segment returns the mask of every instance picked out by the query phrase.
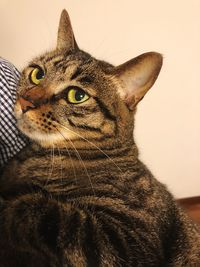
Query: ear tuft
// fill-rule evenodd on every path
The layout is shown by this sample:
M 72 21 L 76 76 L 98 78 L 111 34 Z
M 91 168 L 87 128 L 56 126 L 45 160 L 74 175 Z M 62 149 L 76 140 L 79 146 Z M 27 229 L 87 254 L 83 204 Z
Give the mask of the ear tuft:
M 64 9 L 61 14 L 60 19 L 58 31 L 57 42 L 57 49 L 64 49 L 67 51 L 75 49 L 78 49 L 78 47 L 74 37 L 74 35 L 70 20 L 70 18 L 67 11 Z
M 160 71 L 162 64 L 163 59 L 161 54 L 154 52 L 149 52 L 141 55 L 115 68 L 115 76 L 119 78 L 122 82 L 122 87 L 119 92 L 122 98 L 130 109 L 131 110 L 135 109 L 134 108 L 152 86 L 156 80 Z

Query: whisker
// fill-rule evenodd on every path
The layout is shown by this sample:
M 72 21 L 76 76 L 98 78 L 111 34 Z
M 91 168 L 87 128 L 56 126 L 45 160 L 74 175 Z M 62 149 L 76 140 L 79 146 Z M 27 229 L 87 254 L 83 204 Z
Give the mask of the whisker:
M 71 140 L 69 139 L 68 139 L 70 143 L 73 147 L 75 151 L 75 152 L 77 155 L 77 156 L 81 162 L 84 168 L 89 180 L 92 190 L 95 196 L 95 192 L 91 179 L 86 167 L 81 157 L 81 156 Z
M 63 127 L 65 129 L 73 133 L 78 136 L 82 139 L 84 140 L 96 148 L 108 158 L 118 169 L 122 174 L 123 172 L 119 166 L 112 160 L 113 159 L 109 157 L 111 156 L 109 156 L 100 148 L 95 144 L 92 142 L 83 137 L 79 134 L 63 125 L 63 124 L 56 122 Z
M 52 176 L 54 167 L 54 158 L 55 160 L 54 153 L 54 145 L 52 145 L 51 152 L 51 166 L 50 171 L 47 178 L 45 185 L 46 187 L 48 184 L 48 183 Z
M 63 179 L 63 167 L 61 153 L 59 147 L 57 147 L 58 152 L 59 154 L 60 160 L 60 164 L 61 178 L 61 182 Z
M 91 178 L 83 161 L 78 151 L 71 140 L 63 135 L 60 131 L 56 128 L 59 133 L 63 136 L 64 140 L 70 142 L 70 143 L 73 147 L 78 158 L 84 168 L 85 172 L 88 177 L 93 193 L 95 196 L 95 191 L 92 183 Z
M 74 177 L 77 184 L 77 179 L 76 172 L 73 162 L 72 158 L 68 149 L 67 150 L 67 146 L 66 149 L 69 156 L 71 165 L 74 173 Z M 64 139 L 65 139 L 65 138 L 61 132 L 56 128 L 56 129 Z

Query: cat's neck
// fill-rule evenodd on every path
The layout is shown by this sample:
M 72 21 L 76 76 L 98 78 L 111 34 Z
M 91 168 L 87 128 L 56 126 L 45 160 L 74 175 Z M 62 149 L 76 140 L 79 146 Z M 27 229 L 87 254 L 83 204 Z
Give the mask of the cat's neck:
M 10 177 L 14 177 L 15 180 L 29 181 L 33 183 L 38 183 L 52 192 L 56 192 L 61 190 L 63 184 L 70 184 L 72 187 L 77 186 L 84 186 L 89 187 L 104 180 L 115 181 L 119 180 L 123 177 L 133 177 L 134 173 L 138 173 L 138 170 L 142 170 L 142 164 L 138 159 L 138 150 L 134 143 L 128 148 L 126 147 L 116 148 L 112 150 L 102 150 L 94 149 L 93 151 L 81 150 L 70 150 L 56 148 L 46 149 L 34 144 L 29 145 L 22 151 L 18 155 L 13 161 L 17 161 L 15 165 L 11 161 L 12 169 L 8 165 L 3 176 L 7 182 L 11 179 L 11 184 L 13 180 Z M 16 166 L 15 171 L 13 166 Z
M 44 148 L 35 143 L 32 143 L 28 149 L 28 150 L 31 154 L 40 155 L 45 157 L 45 156 L 54 154 L 55 155 L 61 155 L 67 158 L 77 158 L 81 157 L 82 160 L 94 160 L 103 159 L 116 158 L 130 156 L 137 158 L 138 156 L 138 151 L 137 147 L 134 142 L 135 141 L 126 142 L 128 143 L 122 145 L 121 143 L 116 141 L 117 142 L 112 142 L 111 146 L 100 145 L 97 143 L 92 142 L 94 143 L 87 144 L 87 146 L 79 146 L 78 142 L 73 144 L 69 144 L 69 146 L 61 147 L 52 145 L 52 146 L 48 148 Z
M 104 170 L 104 167 L 109 168 L 111 172 L 126 168 L 127 162 L 134 164 L 138 159 L 138 150 L 133 141 L 132 144 L 125 146 L 116 146 L 112 148 L 108 148 L 90 147 L 79 149 L 72 148 L 64 149 L 56 147 L 45 149 L 36 144 L 31 144 L 24 149 L 17 157 L 17 160 L 23 162 L 28 162 L 29 160 L 35 165 L 37 170 L 40 166 L 44 169 L 45 168 L 50 169 L 51 165 L 54 170 L 54 172 L 58 172 L 56 170 L 63 168 L 64 169 L 68 169 L 68 172 L 74 172 L 74 168 L 77 173 L 85 168 L 91 172 L 95 172 L 99 171 Z

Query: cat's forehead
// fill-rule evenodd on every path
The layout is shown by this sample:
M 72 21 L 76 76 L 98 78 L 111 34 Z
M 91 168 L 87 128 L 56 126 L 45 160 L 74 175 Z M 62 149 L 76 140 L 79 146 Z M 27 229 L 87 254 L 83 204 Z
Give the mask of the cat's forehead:
M 64 72 L 66 71 L 68 67 L 79 67 L 79 68 L 73 78 L 75 78 L 79 73 L 80 75 L 82 71 L 90 73 L 93 69 L 93 73 L 95 70 L 99 73 L 101 71 L 106 73 L 108 69 L 112 67 L 112 65 L 110 64 L 96 59 L 89 54 L 81 50 L 76 51 L 66 52 L 58 50 L 56 50 L 44 54 L 34 59 L 29 65 L 34 65 L 34 64 L 38 65 L 43 66 L 47 69 L 55 68 L 54 69 L 55 71 L 60 70 Z
M 74 52 L 72 51 L 71 53 L 67 52 L 60 51 L 58 50 L 54 50 L 56 51 L 49 52 L 34 59 L 33 60 L 29 65 L 32 65 L 37 64 L 44 67 L 44 68 L 49 69 L 53 68 L 56 70 L 60 70 L 64 71 L 68 66 L 76 65 L 93 64 L 95 63 L 95 59 L 90 56 L 89 54 L 81 52 L 82 51 Z
M 54 82 L 59 82 L 63 83 L 68 82 L 72 83 L 77 82 L 83 85 L 88 85 L 86 86 L 95 85 L 97 90 L 99 83 L 102 89 L 103 83 L 107 83 L 108 81 L 106 77 L 109 69 L 113 67 L 113 66 L 105 62 L 97 60 L 89 54 L 81 50 L 68 52 L 57 50 L 50 52 L 46 53 L 32 60 L 29 65 L 24 71 L 26 78 L 31 70 L 31 68 L 29 71 L 29 67 L 32 68 L 32 66 L 40 66 L 45 72 L 46 77 L 46 81 L 48 84 Z

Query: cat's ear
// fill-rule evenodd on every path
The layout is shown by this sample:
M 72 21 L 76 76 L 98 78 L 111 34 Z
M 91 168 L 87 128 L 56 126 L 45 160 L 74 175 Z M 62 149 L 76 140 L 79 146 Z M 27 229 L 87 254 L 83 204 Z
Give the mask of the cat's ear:
M 144 96 L 154 83 L 160 71 L 162 64 L 162 58 L 161 54 L 154 52 L 150 52 L 141 55 L 115 68 L 114 75 L 118 77 L 122 82 L 122 86 L 119 90 L 120 95 L 127 105 L 132 111 L 137 104 Z
M 70 18 L 66 10 L 64 9 L 61 14 L 60 19 L 58 31 L 57 42 L 57 49 L 64 49 L 67 51 L 75 49 L 78 49 L 78 47 L 75 39 L 74 36 L 73 30 L 71 25 Z

